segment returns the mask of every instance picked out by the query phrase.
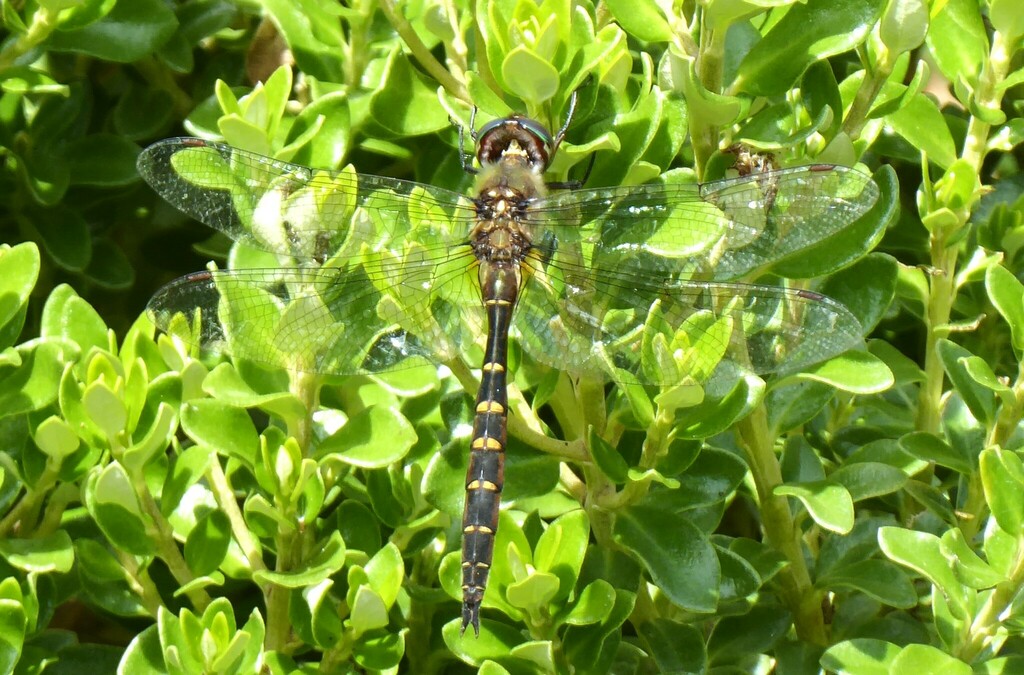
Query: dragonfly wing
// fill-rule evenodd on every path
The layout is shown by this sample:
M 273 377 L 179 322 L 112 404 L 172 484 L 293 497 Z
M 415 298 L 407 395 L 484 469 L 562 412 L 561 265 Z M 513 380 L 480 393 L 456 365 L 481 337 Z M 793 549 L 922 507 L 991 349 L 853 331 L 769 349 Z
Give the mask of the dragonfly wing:
M 352 256 L 361 245 L 382 246 L 410 236 L 413 231 L 428 227 L 452 244 L 464 242 L 472 225 L 475 211 L 471 201 L 458 193 L 399 179 L 357 174 L 349 170 L 336 171 L 318 170 L 269 158 L 225 145 L 192 138 L 172 138 L 148 146 L 138 158 L 138 171 L 157 193 L 186 214 L 222 232 L 237 241 L 291 258 L 324 260 L 346 247 Z
M 263 365 L 324 374 L 376 373 L 423 365 L 422 356 L 432 361 L 453 358 L 468 335 L 476 335 L 482 320 L 482 311 L 468 271 L 467 252 L 413 247 L 402 256 L 392 251 L 366 252 L 362 259 L 349 259 L 343 267 L 299 267 L 272 269 L 242 269 L 200 272 L 183 277 L 159 290 L 147 308 L 157 326 L 199 347 Z
M 598 282 L 579 267 L 580 275 L 572 275 L 572 267 L 550 267 L 534 272 L 539 282 L 526 289 L 520 301 L 516 325 L 523 345 L 540 362 L 581 375 L 628 384 L 674 385 L 690 377 L 701 383 L 721 362 L 731 362 L 759 374 L 788 374 L 861 345 L 861 328 L 855 317 L 839 303 L 817 293 L 770 286 L 712 282 L 654 282 L 628 274 L 607 274 Z
M 776 262 L 792 257 L 844 230 L 868 210 L 878 198 L 878 187 L 869 175 L 854 169 L 823 164 L 767 172 L 702 184 L 684 182 L 558 192 L 537 203 L 534 218 L 542 247 L 552 250 L 567 243 L 579 243 L 584 257 L 593 254 L 594 261 L 614 268 L 634 259 L 643 259 L 660 273 L 728 280 L 763 271 Z

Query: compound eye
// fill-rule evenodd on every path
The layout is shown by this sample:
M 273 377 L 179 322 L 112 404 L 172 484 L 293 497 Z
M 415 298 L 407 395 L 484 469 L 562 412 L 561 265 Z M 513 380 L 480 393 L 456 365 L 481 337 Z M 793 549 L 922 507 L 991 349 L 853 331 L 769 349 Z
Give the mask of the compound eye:
M 527 118 L 518 118 L 519 125 L 538 139 L 549 153 L 553 151 L 554 140 L 552 135 L 545 127 L 535 120 Z
M 507 123 L 508 118 L 496 118 L 486 123 L 475 132 L 476 138 L 483 138 L 488 134 L 497 128 Z

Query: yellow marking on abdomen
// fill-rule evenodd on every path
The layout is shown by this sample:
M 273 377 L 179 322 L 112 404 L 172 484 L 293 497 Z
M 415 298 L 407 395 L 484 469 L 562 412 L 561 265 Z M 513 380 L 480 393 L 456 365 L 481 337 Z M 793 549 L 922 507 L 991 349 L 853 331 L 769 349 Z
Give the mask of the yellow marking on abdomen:
M 473 480 L 466 487 L 467 490 L 476 490 L 481 489 L 493 492 L 499 491 L 497 485 L 489 481 Z
M 492 306 L 496 305 L 501 306 L 507 306 L 511 305 L 511 302 L 505 299 L 495 298 L 493 299 L 488 299 L 483 303 L 487 306 Z
M 475 450 L 482 450 L 499 451 L 503 450 L 502 443 L 496 439 L 488 437 L 478 437 L 472 441 L 471 448 Z
M 504 372 L 505 369 L 503 365 L 493 362 L 483 364 L 482 369 L 483 371 Z
M 478 404 L 476 411 L 478 413 L 488 413 L 503 414 L 505 410 L 502 405 L 494 401 L 485 401 Z
M 493 530 L 491 528 L 481 525 L 469 525 L 464 528 L 464 533 L 472 533 L 493 534 Z

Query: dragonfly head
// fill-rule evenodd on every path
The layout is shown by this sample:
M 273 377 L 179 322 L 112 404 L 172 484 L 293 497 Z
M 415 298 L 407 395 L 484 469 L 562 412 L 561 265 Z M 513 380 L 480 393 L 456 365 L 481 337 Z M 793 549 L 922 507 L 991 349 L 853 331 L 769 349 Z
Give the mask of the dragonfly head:
M 477 157 L 482 167 L 493 165 L 504 159 L 520 161 L 539 173 L 543 173 L 547 168 L 556 148 L 552 134 L 541 124 L 531 119 L 518 115 L 513 115 L 508 117 L 493 120 L 484 125 L 477 133 Z

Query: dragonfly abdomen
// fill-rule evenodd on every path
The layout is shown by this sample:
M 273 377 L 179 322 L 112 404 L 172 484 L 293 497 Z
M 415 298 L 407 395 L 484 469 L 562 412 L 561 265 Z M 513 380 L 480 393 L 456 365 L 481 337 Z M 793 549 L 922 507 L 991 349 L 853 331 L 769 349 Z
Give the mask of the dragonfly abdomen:
M 518 264 L 483 262 L 480 269 L 481 290 L 488 320 L 488 333 L 474 420 L 474 427 L 466 483 L 466 497 L 463 520 L 463 543 L 462 558 L 463 580 L 463 633 L 470 624 L 479 635 L 479 611 L 493 558 L 494 540 L 497 529 L 501 493 L 504 481 L 504 453 L 507 440 L 507 412 L 506 371 L 509 326 L 518 291 L 519 281 Z

